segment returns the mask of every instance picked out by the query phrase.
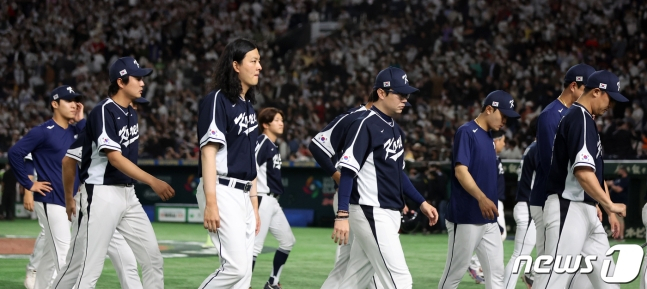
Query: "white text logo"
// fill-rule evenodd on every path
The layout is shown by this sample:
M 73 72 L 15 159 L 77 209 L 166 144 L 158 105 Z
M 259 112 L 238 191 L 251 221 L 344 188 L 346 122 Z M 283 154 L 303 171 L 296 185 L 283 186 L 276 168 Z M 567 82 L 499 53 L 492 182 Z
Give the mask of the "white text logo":
M 402 143 L 401 139 L 399 136 L 398 139 L 392 138 L 386 141 L 383 146 L 386 152 L 385 161 L 388 157 L 389 159 L 389 154 L 393 154 L 390 158 L 394 161 L 398 161 L 396 160 L 403 154 Z
M 238 135 L 239 135 L 243 132 L 247 135 L 255 129 L 257 128 L 257 125 L 252 125 L 256 122 L 256 118 L 255 114 L 253 114 L 246 116 L 245 113 L 240 113 L 239 116 L 234 119 L 235 124 L 239 126 L 239 128 Z

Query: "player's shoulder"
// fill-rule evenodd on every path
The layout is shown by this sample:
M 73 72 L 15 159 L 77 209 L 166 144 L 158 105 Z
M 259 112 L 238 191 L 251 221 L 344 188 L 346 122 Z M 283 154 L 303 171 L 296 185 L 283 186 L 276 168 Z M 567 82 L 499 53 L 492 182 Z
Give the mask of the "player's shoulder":
M 528 155 L 533 153 L 536 149 L 536 141 L 533 141 L 525 150 L 523 154 L 523 158 L 524 157 Z
M 589 117 L 592 121 L 592 117 L 591 115 L 587 110 L 587 109 L 577 104 L 573 104 L 568 110 L 565 114 L 564 117 L 565 120 L 568 120 L 568 124 L 573 122 L 578 123 L 582 123 L 586 121 Z
M 541 121 L 542 120 L 548 118 L 560 118 L 563 112 L 568 109 L 558 100 L 555 100 L 546 106 L 546 108 L 541 112 L 539 116 Z
M 456 130 L 456 134 L 464 134 L 470 132 L 474 133 L 480 129 L 482 129 L 473 121 L 468 121 L 462 125 Z

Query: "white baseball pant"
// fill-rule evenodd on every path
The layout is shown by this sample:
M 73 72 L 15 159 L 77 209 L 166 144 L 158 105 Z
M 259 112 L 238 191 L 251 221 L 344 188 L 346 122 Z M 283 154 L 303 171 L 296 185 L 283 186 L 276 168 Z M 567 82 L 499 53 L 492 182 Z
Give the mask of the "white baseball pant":
M 278 199 L 270 194 L 266 193 L 259 193 L 259 214 L 261 222 L 261 226 L 258 234 L 255 238 L 253 256 L 257 256 L 261 253 L 268 231 L 276 238 L 279 243 L 278 250 L 283 252 L 289 254 L 296 241 L 286 217 L 278 202 Z M 273 276 L 277 281 L 283 268 L 279 268 L 277 276 Z
M 355 238 L 354 231 L 351 227 L 349 230 L 348 244 L 336 246 L 336 260 L 333 269 L 329 274 L 322 286 L 321 289 L 339 289 L 347 269 L 350 258 L 352 245 Z M 375 273 L 372 280 L 367 288 L 372 289 L 383 289 L 384 287 Z M 333 209 L 335 214 L 337 214 L 338 208 L 338 195 L 336 191 L 333 200 Z
M 597 210 L 595 206 L 590 204 L 560 199 L 558 195 L 554 194 L 548 197 L 544 209 L 544 218 L 546 229 L 545 254 L 554 256 L 574 256 L 567 265 L 565 258 L 561 260 L 560 268 L 578 266 L 581 264 L 575 264 L 575 256 L 579 255 L 586 256 L 595 255 L 598 259 L 592 262 L 593 272 L 586 275 L 595 289 L 608 288 L 620 288 L 619 284 L 606 284 L 601 277 L 601 269 L 604 260 L 608 260 L 612 263 L 608 274 L 613 274 L 615 266 L 612 258 L 604 255 L 609 248 L 608 237 L 597 215 Z M 551 270 L 547 277 L 535 281 L 533 288 L 543 289 L 554 288 L 566 288 L 574 279 L 574 274 L 558 274 Z
M 536 243 L 536 227 L 530 215 L 530 210 L 527 202 L 518 202 L 515 206 L 513 212 L 514 219 L 516 223 L 515 242 L 514 250 L 510 259 L 505 268 L 504 280 L 505 288 L 508 289 L 514 289 L 518 280 L 519 273 L 512 273 L 513 267 L 516 260 L 520 255 L 530 255 Z M 530 266 L 528 263 L 526 266 Z
M 134 186 L 112 185 L 100 185 L 84 184 L 81 194 L 78 219 L 78 230 L 75 235 L 74 243 L 69 255 L 69 262 L 54 282 L 52 289 L 94 288 L 103 269 L 106 255 L 109 251 L 116 230 L 121 234 L 134 254 L 135 258 L 142 268 L 142 274 L 143 288 L 164 288 L 163 261 L 154 231 L 148 218 L 135 194 Z M 135 288 L 142 288 L 133 281 Z M 129 278 L 121 279 L 122 285 L 124 280 Z
M 373 282 L 373 276 L 377 275 L 384 288 L 393 289 L 412 289 L 413 281 L 405 260 L 399 237 L 399 232 L 402 214 L 398 211 L 369 206 L 350 205 L 349 212 L 349 224 L 354 230 L 355 239 L 352 245 L 350 259 L 342 282 L 339 288 L 350 289 L 365 289 Z
M 37 273 L 34 289 L 42 289 L 49 288 L 53 278 L 61 268 L 65 265 L 66 257 L 70 243 L 70 223 L 68 220 L 65 207 L 58 205 L 34 201 L 34 209 L 38 216 L 39 221 L 43 224 L 45 233 L 43 250 L 43 254 L 40 263 L 36 269 Z
M 35 240 L 34 247 L 32 254 L 30 255 L 29 262 L 27 265 L 27 271 L 36 271 L 39 265 L 41 260 L 44 253 L 45 239 L 45 232 L 43 224 L 39 220 L 38 223 L 41 228 L 41 230 Z
M 246 289 L 250 287 L 252 274 L 253 251 L 254 247 L 256 221 L 253 207 L 248 193 L 233 187 L 217 184 L 216 189 L 218 207 L 220 219 L 220 227 L 216 233 L 209 233 L 213 243 L 219 252 L 220 266 L 216 271 L 208 276 L 199 287 L 200 289 L 209 288 L 219 288 Z M 198 186 L 196 195 L 200 211 L 204 211 L 206 202 L 202 178 Z M 237 180 L 230 179 L 230 184 L 234 185 Z
M 501 234 L 497 223 L 477 224 L 456 224 L 446 220 L 449 238 L 447 259 L 443 274 L 438 285 L 439 289 L 457 288 L 468 267 L 473 253 L 475 252 L 481 262 L 486 282 L 485 285 L 486 289 L 503 288 L 503 276 L 504 272 L 503 257 L 503 244 L 501 241 Z
M 507 237 L 507 230 L 506 226 L 504 210 L 504 206 L 503 202 L 499 200 L 497 209 L 499 214 L 497 218 L 497 223 L 500 228 L 501 237 L 502 241 L 505 241 Z

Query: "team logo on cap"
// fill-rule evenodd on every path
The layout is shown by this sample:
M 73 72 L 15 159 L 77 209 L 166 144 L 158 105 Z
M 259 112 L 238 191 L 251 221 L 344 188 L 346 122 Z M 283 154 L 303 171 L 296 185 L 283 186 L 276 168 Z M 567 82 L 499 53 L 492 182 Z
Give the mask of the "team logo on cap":
M 617 82 L 618 91 L 620 91 L 620 82 Z
M 600 83 L 599 86 L 600 89 L 607 89 L 607 84 L 603 83 Z
M 581 82 L 583 81 L 583 76 L 576 76 L 576 81 Z
M 498 107 L 499 106 L 499 102 L 495 101 L 493 101 L 492 104 L 493 107 Z
M 510 104 L 510 108 L 514 108 L 514 100 L 510 100 L 509 102 Z
M 73 88 L 68 86 L 67 89 L 69 93 L 75 93 L 73 89 Z
M 405 84 L 408 84 L 408 79 L 406 74 L 402 76 L 402 78 L 405 82 Z
M 134 59 L 134 64 L 137 65 L 138 69 L 140 67 L 137 61 L 135 60 Z
M 126 69 L 124 69 L 119 72 L 120 76 L 123 76 L 127 74 L 127 73 Z
M 383 81 L 383 86 L 386 87 L 390 87 L 390 81 L 385 81 L 384 83 Z

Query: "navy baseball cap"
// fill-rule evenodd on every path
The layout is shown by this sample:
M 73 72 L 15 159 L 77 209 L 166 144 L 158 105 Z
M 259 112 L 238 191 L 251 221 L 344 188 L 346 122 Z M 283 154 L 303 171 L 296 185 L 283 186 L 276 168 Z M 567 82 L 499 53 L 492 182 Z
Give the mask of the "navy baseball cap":
M 134 102 L 138 104 L 149 104 L 150 102 L 144 97 L 138 97 L 133 100 L 133 102 Z
M 82 95 L 78 93 L 76 93 L 72 87 L 67 85 L 63 85 L 56 88 L 50 93 L 50 97 L 49 98 L 50 102 L 53 101 L 57 100 L 62 99 L 69 101 L 71 101 L 81 97 Z
M 418 89 L 411 86 L 409 84 L 406 73 L 401 69 L 394 67 L 389 67 L 379 72 L 376 78 L 374 88 L 376 89 L 380 88 L 385 89 L 389 89 L 396 93 L 406 95 L 414 93 L 419 91 Z
M 515 106 L 513 97 L 508 93 L 502 90 L 496 90 L 488 94 L 483 103 L 483 107 L 490 105 L 491 106 L 500 110 L 502 114 L 503 114 L 509 118 L 519 118 L 520 116 L 514 109 Z
M 586 87 L 591 89 L 596 88 L 606 92 L 610 97 L 619 102 L 628 102 L 628 99 L 620 93 L 620 82 L 618 77 L 614 73 L 604 70 L 599 70 L 590 75 L 586 84 Z
M 595 72 L 594 68 L 586 64 L 578 64 L 571 67 L 566 73 L 564 79 L 564 83 L 569 84 L 573 82 L 577 82 L 579 84 L 586 84 L 590 75 Z
M 148 68 L 141 68 L 135 59 L 131 57 L 122 57 L 115 61 L 110 67 L 109 72 L 110 82 L 113 82 L 120 78 L 122 78 L 130 76 L 141 77 L 150 75 L 152 73 L 152 69 Z

